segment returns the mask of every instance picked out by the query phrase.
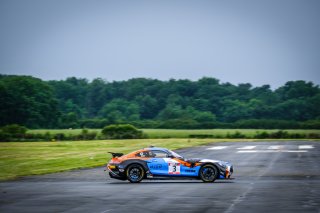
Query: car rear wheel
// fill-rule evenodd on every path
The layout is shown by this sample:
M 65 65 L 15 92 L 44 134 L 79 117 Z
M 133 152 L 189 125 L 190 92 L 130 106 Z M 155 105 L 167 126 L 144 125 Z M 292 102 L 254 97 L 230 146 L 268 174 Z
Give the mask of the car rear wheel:
M 218 175 L 218 169 L 214 166 L 209 164 L 207 165 L 202 166 L 199 172 L 199 175 L 202 181 L 205 182 L 214 182 L 216 179 Z
M 126 171 L 126 175 L 128 180 L 132 183 L 137 183 L 139 182 L 144 178 L 145 172 L 142 166 L 138 164 L 133 164 L 129 166 Z

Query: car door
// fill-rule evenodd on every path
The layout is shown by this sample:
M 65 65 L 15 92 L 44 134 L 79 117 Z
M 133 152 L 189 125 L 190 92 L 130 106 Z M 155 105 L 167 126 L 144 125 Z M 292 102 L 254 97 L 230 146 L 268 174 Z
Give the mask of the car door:
M 161 150 L 152 150 L 152 156 L 149 160 L 148 158 L 147 164 L 150 171 L 153 175 L 157 175 L 168 176 L 168 164 L 166 159 L 168 159 L 168 153 L 165 152 Z
M 195 167 L 191 166 L 191 164 L 185 161 L 180 159 L 179 162 L 181 162 L 180 173 L 181 176 L 198 176 L 198 172 L 200 167 L 199 166 Z
M 185 158 L 179 157 L 173 157 L 168 160 L 168 168 L 169 174 L 171 174 L 173 176 L 198 176 L 199 166 L 195 167 L 189 162 L 184 159 Z

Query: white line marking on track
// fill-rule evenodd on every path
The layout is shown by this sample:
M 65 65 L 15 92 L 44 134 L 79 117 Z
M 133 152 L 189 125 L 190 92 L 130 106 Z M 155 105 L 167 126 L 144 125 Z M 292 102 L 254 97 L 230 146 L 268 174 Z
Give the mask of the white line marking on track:
M 299 149 L 312 149 L 315 147 L 312 145 L 299 145 Z
M 239 150 L 241 151 L 237 151 L 237 153 L 269 153 L 280 152 L 280 150 Z
M 271 150 L 280 149 L 283 147 L 279 145 L 275 145 L 273 146 L 269 146 L 268 149 L 273 149 Z
M 100 213 L 104 213 L 114 210 L 112 209 L 108 209 L 110 210 L 106 210 Z
M 236 149 L 245 150 L 251 150 L 255 148 L 257 146 L 245 146 L 243 147 L 238 148 Z
M 206 149 L 208 150 L 219 150 L 227 148 L 227 146 L 216 146 L 212 147 Z
M 257 150 L 240 150 L 242 151 L 237 151 L 237 153 L 257 153 Z

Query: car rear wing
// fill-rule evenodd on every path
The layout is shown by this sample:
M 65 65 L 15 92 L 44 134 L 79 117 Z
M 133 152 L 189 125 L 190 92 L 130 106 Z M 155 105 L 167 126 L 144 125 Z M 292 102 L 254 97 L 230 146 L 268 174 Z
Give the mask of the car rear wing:
M 109 152 L 107 152 L 111 154 L 113 158 L 119 157 L 123 156 L 123 153 L 119 153 Z

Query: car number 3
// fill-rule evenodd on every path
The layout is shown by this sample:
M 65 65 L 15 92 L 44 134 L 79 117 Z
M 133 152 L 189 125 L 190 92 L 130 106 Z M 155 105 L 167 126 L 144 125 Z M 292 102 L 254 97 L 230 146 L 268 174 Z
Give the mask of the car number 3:
M 168 173 L 171 174 L 180 174 L 180 163 L 170 162 L 168 164 L 168 171 L 169 169 Z

